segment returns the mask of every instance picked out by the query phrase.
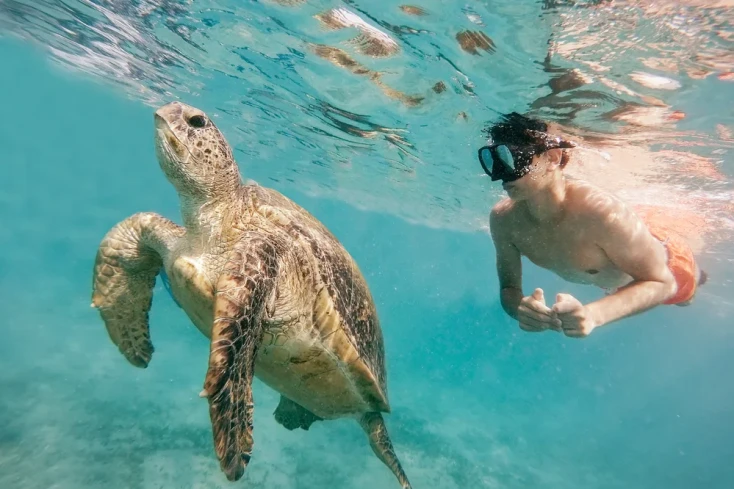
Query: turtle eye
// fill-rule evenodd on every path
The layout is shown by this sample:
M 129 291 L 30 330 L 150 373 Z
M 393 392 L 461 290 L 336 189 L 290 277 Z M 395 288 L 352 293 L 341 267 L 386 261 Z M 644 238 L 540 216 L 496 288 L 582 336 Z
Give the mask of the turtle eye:
M 191 117 L 188 120 L 189 125 L 195 128 L 201 128 L 205 126 L 207 121 L 205 117 L 201 115 L 195 115 Z

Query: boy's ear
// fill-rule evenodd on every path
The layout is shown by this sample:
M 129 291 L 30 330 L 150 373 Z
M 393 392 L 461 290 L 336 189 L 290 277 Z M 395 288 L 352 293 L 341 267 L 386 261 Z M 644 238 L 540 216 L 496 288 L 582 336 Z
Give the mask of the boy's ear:
M 547 158 L 549 162 L 553 165 L 560 165 L 561 160 L 563 155 L 563 150 L 556 148 L 546 151 Z

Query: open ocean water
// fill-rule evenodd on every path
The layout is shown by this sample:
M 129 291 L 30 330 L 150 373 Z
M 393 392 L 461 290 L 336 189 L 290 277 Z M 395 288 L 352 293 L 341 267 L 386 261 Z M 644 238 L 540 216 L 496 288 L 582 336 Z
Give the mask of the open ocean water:
M 734 485 L 734 242 L 734 160 L 734 12 L 728 2 L 577 2 L 421 1 L 425 15 L 390 1 L 0 0 L 0 489 L 170 489 L 174 488 L 397 489 L 393 475 L 374 457 L 360 428 L 351 420 L 318 422 L 308 431 L 287 431 L 271 417 L 279 396 L 259 381 L 255 382 L 254 452 L 244 478 L 227 483 L 214 454 L 207 403 L 200 397 L 210 347 L 158 282 L 150 320 L 155 353 L 148 369 L 132 368 L 110 341 L 97 311 L 90 307 L 92 266 L 99 241 L 111 226 L 137 211 L 154 211 L 180 222 L 177 196 L 154 160 L 153 109 L 171 100 L 180 100 L 210 113 L 233 147 L 243 176 L 279 190 L 321 219 L 356 259 L 375 297 L 384 333 L 392 414 L 385 416 L 398 455 L 415 489 L 731 489 Z M 481 128 L 509 110 L 534 111 L 612 157 L 607 164 L 591 151 L 581 153 L 591 180 L 635 202 L 662 206 L 685 228 L 710 279 L 690 308 L 662 307 L 598 330 L 583 340 L 523 333 L 501 310 L 486 215 L 502 193 L 481 172 L 474 153 L 484 141 Z M 548 298 L 563 290 L 589 302 L 601 293 L 525 265 L 524 288 L 543 287 Z

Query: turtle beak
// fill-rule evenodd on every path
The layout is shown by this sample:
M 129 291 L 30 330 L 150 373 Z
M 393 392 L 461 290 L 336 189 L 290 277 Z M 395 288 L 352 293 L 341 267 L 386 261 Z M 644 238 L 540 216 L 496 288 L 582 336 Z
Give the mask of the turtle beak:
M 154 115 L 154 121 L 156 128 L 159 128 L 167 126 L 167 123 L 162 115 L 157 111 Z
M 169 121 L 178 119 L 182 116 L 183 110 L 183 106 L 181 103 L 174 101 L 158 108 L 155 113 L 155 117 L 160 117 L 164 119 Z
M 177 138 L 170 124 L 165 111 L 162 110 L 166 107 L 158 110 L 154 115 L 155 129 L 157 145 L 164 150 L 164 153 L 170 153 L 169 157 L 174 155 L 179 158 L 184 157 L 187 151 L 183 144 Z

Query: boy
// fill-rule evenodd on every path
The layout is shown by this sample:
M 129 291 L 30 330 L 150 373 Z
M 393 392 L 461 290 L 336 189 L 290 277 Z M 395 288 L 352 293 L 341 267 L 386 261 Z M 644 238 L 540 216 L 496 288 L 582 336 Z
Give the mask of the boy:
M 565 177 L 563 170 L 569 158 L 565 150 L 574 147 L 573 143 L 548 134 L 546 124 L 513 112 L 489 130 L 493 143 L 478 150 L 480 162 L 493 181 L 501 180 L 508 197 L 495 205 L 490 214 L 490 227 L 497 254 L 497 267 L 502 305 L 507 314 L 518 320 L 521 329 L 531 332 L 541 332 L 549 329 L 559 331 L 570 337 L 585 337 L 596 328 L 663 304 L 689 305 L 698 287 L 707 276 L 699 270 L 690 248 L 680 237 L 656 225 L 650 217 L 646 222 L 622 201 L 586 183 Z M 536 289 L 530 297 L 522 294 L 521 256 L 571 282 L 596 285 L 608 291 L 606 297 L 585 305 L 569 294 L 558 294 L 553 306 L 546 305 L 542 289 Z

